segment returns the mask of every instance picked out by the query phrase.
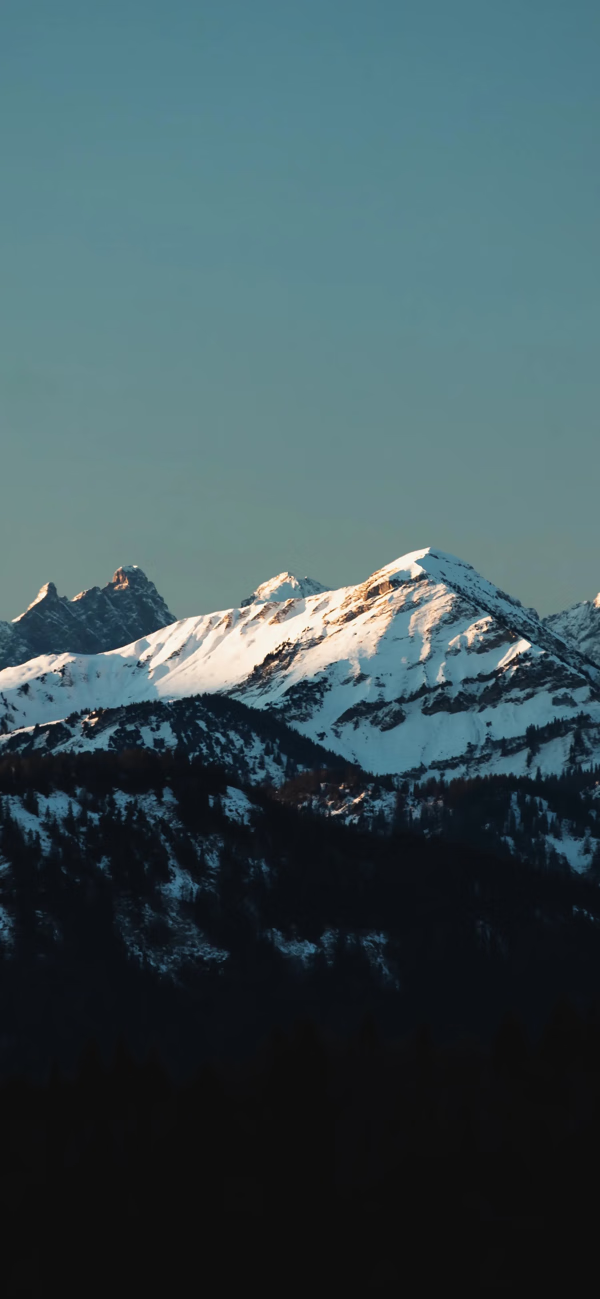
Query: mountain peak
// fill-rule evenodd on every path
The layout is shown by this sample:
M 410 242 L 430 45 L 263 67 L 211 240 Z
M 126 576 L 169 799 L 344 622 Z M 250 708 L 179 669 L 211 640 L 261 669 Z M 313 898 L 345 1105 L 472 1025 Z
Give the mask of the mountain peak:
M 427 578 L 432 582 L 445 585 L 460 593 L 466 598 L 481 605 L 493 614 L 499 614 L 503 608 L 505 615 L 508 607 L 519 616 L 522 630 L 525 623 L 531 624 L 525 634 L 530 634 L 531 626 L 539 624 L 539 616 L 534 608 L 523 606 L 520 600 L 508 594 L 484 577 L 469 563 L 452 554 L 433 547 L 428 547 L 417 551 L 410 552 L 377 571 L 369 580 L 369 585 L 382 578 L 404 582 Z
M 386 565 L 372 576 L 396 577 L 404 581 L 418 579 L 427 575 L 437 580 L 450 580 L 460 577 L 464 579 L 468 575 L 467 581 L 475 577 L 479 581 L 485 581 L 476 571 L 471 564 L 448 552 L 429 546 L 406 554 Z
M 95 586 L 84 590 L 71 599 L 59 595 L 55 583 L 49 582 L 41 587 L 35 599 L 22 614 L 4 626 L 0 639 L 0 667 L 21 663 L 42 653 L 69 653 L 93 654 L 118 648 L 171 624 L 175 619 L 154 585 L 137 565 L 123 565 L 116 570 L 110 582 L 104 587 Z
M 11 621 L 14 623 L 18 623 L 36 606 L 47 600 L 59 599 L 56 586 L 53 582 L 49 581 L 42 586 L 34 599 L 23 613 Z
M 135 565 L 124 565 L 117 568 L 108 586 L 116 589 L 130 587 L 134 587 L 139 590 L 143 588 L 147 588 L 153 585 L 139 566 Z
M 267 580 L 257 587 L 251 596 L 241 602 L 241 607 L 246 607 L 254 603 L 261 603 L 269 601 L 280 602 L 290 599 L 307 598 L 327 591 L 332 589 L 307 576 L 298 577 L 288 572 L 284 571 Z
M 592 600 L 586 600 L 578 603 L 561 612 L 550 615 L 544 619 L 544 623 L 567 643 L 574 646 L 591 661 L 600 667 L 600 593 Z

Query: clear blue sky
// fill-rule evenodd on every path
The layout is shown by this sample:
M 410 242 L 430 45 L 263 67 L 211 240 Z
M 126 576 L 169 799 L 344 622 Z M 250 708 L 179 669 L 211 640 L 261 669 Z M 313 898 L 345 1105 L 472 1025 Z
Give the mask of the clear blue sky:
M 600 4 L 592 0 L 101 0 L 2 0 L 0 21 L 0 617 L 14 617 L 50 577 L 66 595 L 109 578 L 117 563 L 141 564 L 180 616 L 237 603 L 257 582 L 286 567 L 333 584 L 357 581 L 404 551 L 431 544 L 460 555 L 544 613 L 599 591 L 600 333 Z

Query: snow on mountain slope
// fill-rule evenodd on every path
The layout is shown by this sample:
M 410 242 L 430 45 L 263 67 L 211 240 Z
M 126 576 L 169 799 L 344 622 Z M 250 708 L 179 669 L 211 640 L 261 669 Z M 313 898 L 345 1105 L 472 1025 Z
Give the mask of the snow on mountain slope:
M 330 589 L 317 581 L 308 577 L 298 578 L 287 572 L 283 572 L 261 584 L 250 597 L 241 602 L 242 608 L 255 603 L 263 603 L 267 601 L 275 601 L 279 602 L 290 599 L 303 598 L 322 593 Z
M 156 588 L 139 567 L 134 565 L 118 568 L 111 581 L 104 588 L 92 587 L 71 598 L 59 596 L 55 585 L 51 582 L 45 584 L 29 607 L 11 623 L 0 623 L 0 668 L 21 663 L 40 653 L 96 653 L 115 648 L 141 636 L 173 623 L 174 619 Z
M 600 667 L 600 593 L 594 600 L 581 602 L 560 613 L 546 617 L 544 623 L 551 631 L 564 639 L 566 643 L 580 652 Z
M 272 710 L 299 731 L 374 773 L 423 771 L 525 771 L 533 758 L 545 770 L 562 770 L 571 753 L 583 762 L 600 752 L 600 699 L 596 685 L 599 673 L 529 611 L 481 577 L 470 565 L 431 548 L 413 552 L 381 569 L 360 585 L 281 601 L 269 600 L 182 621 L 105 654 L 44 656 L 0 672 L 0 727 L 11 730 L 63 718 L 74 712 L 152 699 L 174 699 L 204 692 L 227 692 L 255 708 Z

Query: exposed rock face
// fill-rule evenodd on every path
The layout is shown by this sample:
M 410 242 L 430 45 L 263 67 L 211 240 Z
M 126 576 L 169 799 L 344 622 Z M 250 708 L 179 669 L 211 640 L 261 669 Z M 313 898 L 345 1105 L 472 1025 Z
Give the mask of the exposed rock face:
M 33 654 L 27 641 L 17 628 L 12 623 L 1 621 L 0 626 L 0 669 L 26 662 Z
M 112 579 L 104 588 L 92 587 L 71 599 L 59 595 L 53 582 L 47 583 L 27 610 L 12 622 L 0 624 L 0 668 L 17 665 L 41 654 L 70 652 L 84 654 L 93 654 L 115 649 L 171 624 L 175 619 L 154 585 L 136 565 L 118 568 Z
M 594 600 L 581 602 L 562 612 L 546 617 L 544 622 L 555 634 L 561 636 L 566 642 L 595 663 L 600 667 L 600 593 Z

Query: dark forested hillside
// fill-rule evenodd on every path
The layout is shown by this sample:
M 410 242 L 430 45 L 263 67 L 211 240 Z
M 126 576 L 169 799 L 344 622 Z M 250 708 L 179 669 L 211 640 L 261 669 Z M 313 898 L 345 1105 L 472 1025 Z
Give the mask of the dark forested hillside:
M 164 751 L 121 745 L 107 751 L 4 752 L 0 770 L 0 1164 L 7 1294 L 44 1294 L 65 1283 L 101 1295 L 117 1275 L 132 1287 L 182 1291 L 196 1268 L 210 1289 L 246 1279 L 260 1229 L 268 1230 L 270 1271 L 290 1294 L 316 1285 L 382 1294 L 451 1269 L 474 1287 L 541 1283 L 540 1233 L 563 1239 L 575 1224 L 592 1229 L 591 1183 L 600 1150 L 600 900 L 594 864 L 579 874 L 543 847 L 550 838 L 594 838 L 597 773 L 415 785 L 330 767 L 320 752 L 312 769 L 290 753 L 290 778 L 243 784 L 234 768 L 190 757 L 183 744 Z M 263 739 L 280 755 L 278 733 Z M 432 1231 L 445 1248 L 431 1251 Z
M 535 766 L 541 741 L 536 726 L 528 729 L 530 769 L 527 775 L 495 775 L 471 778 L 408 780 L 391 774 L 375 777 L 289 727 L 280 718 L 223 695 L 204 695 L 166 702 L 157 700 L 70 715 L 65 721 L 17 730 L 0 736 L 0 770 L 10 771 L 13 755 L 34 761 L 25 771 L 41 774 L 46 756 L 116 754 L 133 748 L 159 754 L 177 753 L 223 769 L 232 785 L 265 785 L 279 789 L 282 802 L 340 820 L 364 830 L 389 833 L 393 828 L 468 843 L 502 857 L 512 855 L 540 866 L 596 874 L 600 855 L 600 768 L 585 765 L 575 756 L 560 775 L 545 775 Z
M 334 817 L 363 829 L 384 833 L 400 829 L 473 846 L 501 857 L 513 856 L 542 868 L 580 873 L 597 879 L 600 860 L 600 768 L 571 767 L 559 775 L 544 776 L 535 770 L 527 777 L 509 775 L 443 780 L 409 781 L 390 776 L 377 778 L 353 768 L 342 772 L 323 769 L 306 770 L 281 783 L 278 796 L 284 803 Z
M 192 1067 L 199 1052 L 245 1050 L 273 1022 L 290 1023 L 298 1014 L 311 1014 L 326 1026 L 348 1028 L 369 1009 L 387 1032 L 406 1031 L 425 1021 L 442 1041 L 466 1029 L 488 1034 L 506 1008 L 518 1007 L 530 1026 L 538 1024 L 561 994 L 585 1007 L 600 984 L 600 895 L 591 879 L 545 868 L 466 843 L 415 834 L 401 827 L 381 836 L 295 809 L 268 788 L 230 786 L 225 772 L 178 753 L 131 752 L 6 758 L 0 765 L 0 917 L 2 928 L 0 1003 L 2 1067 L 41 1069 L 53 1053 L 68 1063 L 90 1031 L 108 1045 L 119 1031 L 142 1050 L 152 1036 L 175 1068 Z

